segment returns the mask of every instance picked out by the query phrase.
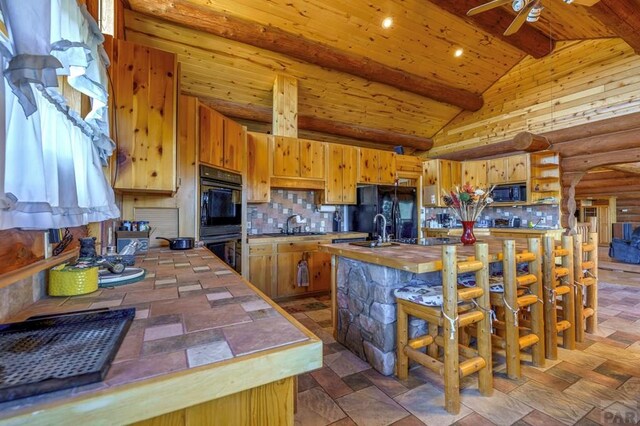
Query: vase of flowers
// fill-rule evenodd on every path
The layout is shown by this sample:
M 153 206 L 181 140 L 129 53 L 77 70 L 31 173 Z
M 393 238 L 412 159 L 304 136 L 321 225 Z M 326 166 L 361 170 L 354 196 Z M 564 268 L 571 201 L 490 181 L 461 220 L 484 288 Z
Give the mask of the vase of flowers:
M 450 208 L 455 216 L 462 222 L 463 228 L 463 233 L 460 239 L 464 245 L 471 245 L 475 243 L 476 239 L 473 233 L 473 227 L 482 210 L 494 200 L 490 197 L 493 187 L 486 189 L 475 187 L 467 183 L 461 188 L 457 186 L 448 193 L 443 194 L 443 200 L 446 206 Z

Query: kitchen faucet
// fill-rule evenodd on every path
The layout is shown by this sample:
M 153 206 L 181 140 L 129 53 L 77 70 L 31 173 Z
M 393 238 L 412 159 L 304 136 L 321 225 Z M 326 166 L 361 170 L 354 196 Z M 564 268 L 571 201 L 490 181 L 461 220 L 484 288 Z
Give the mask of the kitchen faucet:
M 295 215 L 292 215 L 287 218 L 285 232 L 287 234 L 291 234 L 295 232 L 289 230 L 291 229 L 290 225 L 294 219 L 296 224 L 301 224 L 306 222 L 306 220 L 302 219 L 301 218 L 298 214 L 293 214 Z
M 378 217 L 382 218 L 382 233 L 380 238 L 383 240 L 378 242 L 383 242 L 387 241 L 386 230 L 386 220 L 385 216 L 379 213 L 375 215 L 373 219 L 374 230 L 377 224 L 377 221 Z

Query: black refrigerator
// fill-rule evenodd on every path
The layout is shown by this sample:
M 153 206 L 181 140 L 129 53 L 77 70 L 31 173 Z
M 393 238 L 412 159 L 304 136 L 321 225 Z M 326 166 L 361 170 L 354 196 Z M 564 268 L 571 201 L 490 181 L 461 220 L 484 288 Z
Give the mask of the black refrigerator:
M 357 188 L 357 205 L 347 208 L 350 231 L 367 232 L 374 238 L 381 233 L 382 220 L 378 219 L 375 226 L 373 222 L 374 216 L 379 213 L 385 216 L 387 223 L 386 234 L 395 239 L 408 239 L 417 238 L 418 232 L 418 218 L 416 200 L 416 189 L 411 187 L 393 186 L 377 186 L 373 185 Z

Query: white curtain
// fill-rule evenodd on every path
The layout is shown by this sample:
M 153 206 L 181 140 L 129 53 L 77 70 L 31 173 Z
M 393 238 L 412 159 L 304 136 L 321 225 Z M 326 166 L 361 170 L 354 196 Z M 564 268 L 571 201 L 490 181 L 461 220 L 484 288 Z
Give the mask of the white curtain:
M 108 60 L 102 46 L 103 39 L 95 22 L 83 6 L 79 7 L 74 0 L 30 0 L 26 2 L 11 0 L 0 0 L 0 9 L 9 36 L 0 35 L 0 55 L 4 78 L 0 88 L 0 199 L 0 229 L 18 228 L 41 229 L 75 226 L 119 217 L 112 189 L 107 181 L 102 169 L 115 146 L 109 137 L 107 117 L 108 86 L 106 70 Z M 66 75 L 71 86 L 90 97 L 92 108 L 85 118 L 70 108 L 51 80 L 51 71 L 60 75 Z

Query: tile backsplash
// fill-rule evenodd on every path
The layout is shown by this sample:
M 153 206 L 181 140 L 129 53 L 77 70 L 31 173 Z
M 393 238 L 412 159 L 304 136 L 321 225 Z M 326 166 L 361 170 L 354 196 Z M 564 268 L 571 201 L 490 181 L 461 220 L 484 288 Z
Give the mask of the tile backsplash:
M 301 225 L 304 230 L 320 232 L 330 232 L 332 229 L 332 223 L 333 213 L 329 213 L 317 212 L 314 197 L 314 191 L 294 190 L 279 190 L 271 190 L 271 202 L 264 204 L 249 204 L 247 210 L 247 227 L 249 236 L 261 233 L 267 233 L 280 232 L 280 229 L 284 229 L 287 218 L 292 215 L 297 214 L 306 219 L 306 223 Z
M 494 219 L 501 218 L 508 219 L 515 216 L 520 218 L 523 227 L 526 227 L 528 222 L 531 221 L 535 224 L 543 217 L 545 226 L 560 226 L 560 212 L 559 205 L 529 205 L 527 206 L 492 206 L 486 207 L 480 215 L 479 220 L 485 220 L 490 221 Z M 425 227 L 429 219 L 440 213 L 450 213 L 449 209 L 445 208 L 426 208 L 425 213 L 426 223 L 422 223 Z
M 18 281 L 6 287 L 0 289 L 0 322 L 5 322 L 6 320 L 40 299 L 46 297 L 46 271 L 41 271 L 34 275 Z

